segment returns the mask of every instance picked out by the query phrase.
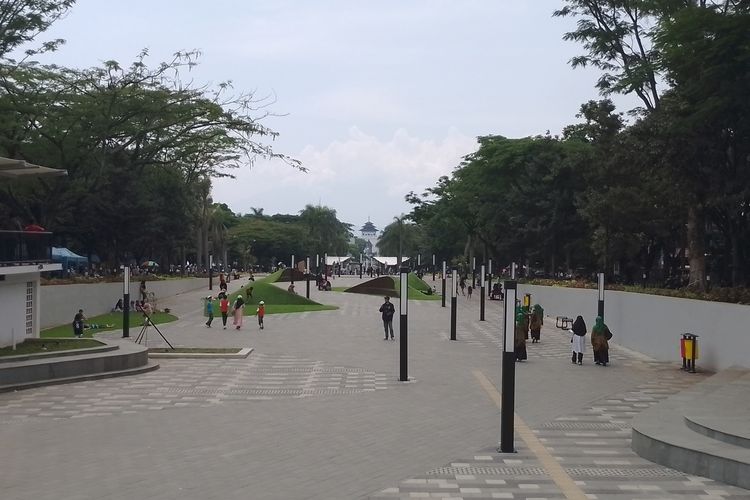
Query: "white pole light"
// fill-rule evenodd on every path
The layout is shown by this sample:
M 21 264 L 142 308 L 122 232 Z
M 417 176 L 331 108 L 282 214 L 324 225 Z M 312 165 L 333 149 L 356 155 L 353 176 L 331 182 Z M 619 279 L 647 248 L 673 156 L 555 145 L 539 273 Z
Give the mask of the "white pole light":
M 512 287 L 508 286 L 511 283 L 506 282 L 506 291 L 504 307 L 505 311 L 505 320 L 504 343 L 503 348 L 504 352 L 515 352 L 514 341 L 515 317 L 515 309 L 517 294 L 515 283 L 513 283 Z
M 452 299 L 453 298 L 457 297 L 457 290 L 458 286 L 457 279 L 457 270 L 453 268 L 452 273 L 451 295 Z

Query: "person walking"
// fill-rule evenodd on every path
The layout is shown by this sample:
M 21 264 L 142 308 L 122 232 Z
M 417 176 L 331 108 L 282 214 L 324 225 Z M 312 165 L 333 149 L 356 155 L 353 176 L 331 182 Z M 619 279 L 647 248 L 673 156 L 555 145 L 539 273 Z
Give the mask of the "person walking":
M 257 309 L 256 308 L 256 313 L 259 326 L 259 329 L 262 330 L 264 329 L 264 324 L 265 308 L 264 301 L 261 300 Z
M 532 310 L 530 321 L 530 328 L 532 343 L 536 343 L 540 342 L 540 336 L 541 328 L 543 324 L 543 308 L 539 304 L 535 304 Z
M 468 295 L 468 299 L 471 299 L 472 297 L 473 288 L 472 285 L 468 285 L 467 288 Z
M 587 332 L 586 324 L 581 315 L 579 315 L 574 322 L 571 330 L 572 336 L 571 340 L 572 344 L 572 363 L 582 365 L 582 362 L 585 345 L 585 340 L 584 338 Z
M 244 300 L 241 295 L 238 295 L 235 301 L 233 308 L 233 323 L 237 330 L 240 330 L 243 322 L 243 318 Z
M 459 285 L 461 292 L 461 294 L 465 296 L 466 295 L 465 291 L 466 287 L 466 280 L 464 276 L 461 276 L 459 279 Z
M 527 359 L 526 338 L 526 315 L 521 311 L 517 311 L 514 332 L 514 349 L 516 361 L 524 361 Z
M 229 305 L 229 301 L 225 292 L 220 295 L 220 300 L 219 304 L 220 312 L 222 317 L 223 329 L 226 329 L 228 315 Z
M 384 340 L 388 340 L 389 330 L 391 340 L 395 340 L 394 335 L 393 325 L 392 323 L 395 312 L 395 307 L 390 301 L 390 297 L 385 295 L 384 300 L 385 301 L 378 310 L 382 313 L 382 317 L 385 334 Z
M 206 311 L 208 315 L 208 319 L 206 323 L 206 325 L 209 329 L 211 326 L 211 324 L 214 318 L 213 309 L 213 300 L 212 296 L 208 296 L 207 299 L 206 307 Z
M 147 297 L 147 292 L 146 281 L 142 280 L 139 287 L 139 292 L 141 299 L 141 301 L 146 301 Z
M 609 362 L 608 347 L 608 342 L 612 337 L 612 333 L 604 322 L 601 316 L 596 318 L 594 327 L 592 328 L 591 337 L 592 348 L 594 355 L 594 360 L 597 365 L 606 366 Z
M 74 332 L 74 336 L 78 338 L 82 337 L 84 329 L 84 322 L 86 319 L 82 309 L 79 309 L 78 313 L 74 317 L 73 323 L 72 324 Z

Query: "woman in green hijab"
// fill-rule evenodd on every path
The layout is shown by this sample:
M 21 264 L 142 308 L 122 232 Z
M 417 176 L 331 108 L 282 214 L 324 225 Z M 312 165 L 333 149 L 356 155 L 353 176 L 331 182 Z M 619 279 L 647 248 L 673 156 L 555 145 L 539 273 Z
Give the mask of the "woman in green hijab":
M 594 360 L 597 365 L 606 366 L 609 362 L 608 347 L 608 340 L 612 338 L 612 334 L 604 322 L 602 317 L 597 317 L 591 332 L 591 341 L 594 354 Z

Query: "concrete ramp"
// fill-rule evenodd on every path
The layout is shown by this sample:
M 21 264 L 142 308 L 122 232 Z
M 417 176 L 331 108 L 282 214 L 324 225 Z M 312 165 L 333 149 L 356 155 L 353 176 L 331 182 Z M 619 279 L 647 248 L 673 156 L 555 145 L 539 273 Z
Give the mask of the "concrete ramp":
M 686 390 L 673 396 L 645 411 L 634 419 L 632 427 L 632 449 L 641 456 L 652 461 L 687 473 L 702 476 L 750 490 L 750 369 L 731 367 Z

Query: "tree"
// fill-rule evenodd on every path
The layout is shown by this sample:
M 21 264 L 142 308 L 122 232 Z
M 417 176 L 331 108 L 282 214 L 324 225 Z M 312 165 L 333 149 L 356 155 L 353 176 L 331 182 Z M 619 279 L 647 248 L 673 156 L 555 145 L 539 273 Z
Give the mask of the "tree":
M 381 254 L 386 255 L 395 255 L 399 257 L 398 265 L 400 266 L 400 260 L 402 256 L 406 256 L 415 257 L 423 247 L 423 236 L 421 228 L 416 224 L 410 222 L 404 217 L 399 218 L 395 218 L 394 222 L 386 226 L 378 240 L 377 245 Z
M 195 53 L 180 53 L 171 61 L 152 69 L 145 64 L 146 51 L 129 67 L 123 68 L 112 60 L 89 70 L 75 70 L 26 64 L 0 67 L 0 111 L 6 119 L 0 123 L 0 154 L 67 169 L 68 179 L 38 182 L 18 192 L 3 186 L 0 201 L 9 205 L 30 207 L 37 220 L 77 247 L 111 257 L 114 265 L 143 251 L 130 234 L 146 233 L 142 228 L 160 214 L 175 206 L 164 207 L 173 200 L 185 203 L 177 208 L 190 215 L 202 237 L 196 248 L 200 263 L 208 247 L 206 221 L 210 178 L 227 175 L 258 155 L 281 159 L 296 168 L 303 169 L 299 162 L 274 152 L 262 139 L 276 136 L 275 132 L 258 123 L 265 114 L 259 101 L 246 92 L 231 96 L 229 84 L 221 84 L 215 89 L 182 84 L 178 71 L 195 64 Z M 154 192 L 145 184 L 156 178 L 167 180 L 176 193 Z M 104 204 L 118 205 L 121 201 L 130 203 L 126 209 L 110 210 Z M 181 224 L 173 229 L 161 228 L 179 235 L 187 225 Z M 104 228 L 117 228 L 117 235 L 112 235 Z M 196 194 L 195 186 L 208 182 Z M 160 176 L 162 171 L 176 174 Z
M 322 255 L 326 253 L 333 254 L 342 254 L 348 251 L 352 225 L 338 221 L 335 210 L 324 206 L 314 206 L 308 204 L 300 213 L 299 220 L 307 229 L 307 248 L 310 252 Z
M 7 59 L 8 54 L 14 50 L 32 41 L 41 33 L 47 30 L 52 24 L 63 16 L 74 4 L 75 0 L 0 0 L 0 60 Z M 40 48 L 26 50 L 26 57 L 42 52 L 56 49 L 65 40 L 58 39 L 44 43 Z

